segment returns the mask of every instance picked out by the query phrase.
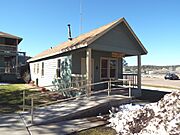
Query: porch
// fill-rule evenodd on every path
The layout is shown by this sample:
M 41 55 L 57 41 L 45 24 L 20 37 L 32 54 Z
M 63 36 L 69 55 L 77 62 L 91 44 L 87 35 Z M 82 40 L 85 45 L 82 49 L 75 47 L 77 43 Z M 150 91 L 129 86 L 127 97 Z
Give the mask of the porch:
M 119 82 L 120 83 L 113 86 L 118 89 L 119 85 L 121 89 L 122 86 L 129 86 L 129 82 L 131 86 L 131 87 L 137 89 L 135 95 L 140 97 L 141 93 L 141 55 L 132 55 L 133 57 L 137 57 L 137 65 L 138 69 L 137 74 L 131 74 L 123 73 L 123 58 L 127 57 L 131 56 L 130 55 L 124 52 L 113 52 L 105 50 L 101 51 L 102 50 L 95 50 L 91 48 L 84 48 L 82 49 L 76 50 L 76 52 L 72 52 L 72 59 L 71 80 L 73 81 L 77 81 L 86 80 L 86 83 L 91 87 L 87 88 L 89 89 L 89 93 L 91 93 L 91 91 L 97 91 L 105 89 L 107 89 L 108 85 L 100 82 L 112 80 L 110 81 L 112 81 L 120 79 L 124 79 L 129 81 L 130 82 L 125 81 Z M 97 85 L 90 85 L 92 84 L 96 84 L 97 82 Z
M 15 52 L 9 51 L 3 51 L 4 53 L 0 55 L 0 81 L 9 82 L 14 82 L 18 81 L 16 80 L 21 78 L 20 73 L 20 68 L 23 64 L 24 66 L 26 62 L 26 57 L 25 52 L 17 52 L 13 51 Z
M 20 78 L 19 67 L 18 68 L 14 67 L 0 67 L 0 81 L 3 82 L 17 82 L 17 78 L 18 80 Z

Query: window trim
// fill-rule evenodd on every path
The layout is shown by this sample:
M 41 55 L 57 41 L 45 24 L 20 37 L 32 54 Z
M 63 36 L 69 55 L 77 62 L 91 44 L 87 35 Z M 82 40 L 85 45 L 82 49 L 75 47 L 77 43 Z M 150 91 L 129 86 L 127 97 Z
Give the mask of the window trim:
M 34 63 L 34 74 L 36 74 L 36 63 Z
M 61 77 L 60 69 L 61 67 L 61 59 L 57 59 L 57 64 L 56 73 L 56 77 L 59 78 Z M 59 63 L 60 63 L 60 64 L 59 65 Z
M 110 58 L 109 61 L 109 78 L 114 79 L 118 78 L 118 59 L 116 58 Z M 110 77 L 110 70 L 111 70 L 110 66 L 110 62 L 111 60 L 115 60 L 117 65 L 116 64 L 115 71 L 116 69 L 115 76 L 116 77 Z
M 109 73 L 108 74 L 109 70 L 108 72 L 109 67 L 108 60 L 109 62 L 108 58 L 104 57 L 101 57 L 100 60 L 100 80 L 107 79 L 108 79 Z M 101 76 L 102 70 L 101 72 L 102 68 L 102 60 L 107 60 L 107 77 L 103 77 Z
M 44 62 L 42 62 L 41 65 L 41 76 L 44 76 Z
M 39 74 L 39 63 L 37 63 L 37 74 Z
M 100 60 L 100 80 L 110 79 L 111 78 L 112 79 L 116 79 L 118 76 L 118 58 L 106 57 L 101 57 Z M 104 59 L 108 61 L 107 72 L 107 77 L 103 77 L 101 76 L 102 62 L 103 58 Z M 115 75 L 115 77 L 110 77 L 110 60 L 116 60 L 117 64 L 115 70 L 116 70 Z

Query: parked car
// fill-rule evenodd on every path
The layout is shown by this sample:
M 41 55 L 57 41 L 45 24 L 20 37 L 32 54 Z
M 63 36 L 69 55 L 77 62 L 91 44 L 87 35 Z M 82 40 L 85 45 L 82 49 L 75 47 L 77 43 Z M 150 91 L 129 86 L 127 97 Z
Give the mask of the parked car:
M 164 78 L 166 79 L 173 80 L 178 80 L 180 78 L 174 73 L 167 73 Z

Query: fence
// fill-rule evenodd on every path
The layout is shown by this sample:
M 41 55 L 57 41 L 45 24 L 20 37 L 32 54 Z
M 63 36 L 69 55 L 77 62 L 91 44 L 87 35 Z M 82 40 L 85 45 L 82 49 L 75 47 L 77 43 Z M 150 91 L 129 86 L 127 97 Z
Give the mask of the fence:
M 123 79 L 127 79 L 131 82 L 131 86 L 134 88 L 136 88 L 138 86 L 137 81 L 137 76 L 139 75 L 135 74 L 123 74 Z M 125 81 L 124 85 L 128 85 L 127 81 L 126 83 Z
M 26 104 L 26 99 L 30 99 L 30 106 L 27 108 L 30 108 L 31 116 L 31 122 L 33 125 L 34 115 L 34 109 L 39 107 L 46 106 L 51 104 L 63 102 L 69 100 L 76 99 L 78 96 L 78 98 L 85 97 L 90 97 L 88 96 L 99 94 L 97 93 L 107 92 L 107 96 L 108 98 L 111 94 L 112 90 L 121 89 L 128 89 L 128 96 L 131 97 L 131 81 L 127 79 L 119 79 L 115 80 L 111 80 L 105 81 L 89 84 L 88 85 L 87 80 L 83 80 L 79 81 L 71 82 L 70 87 L 62 89 L 62 86 L 61 88 L 61 90 L 58 91 L 60 93 L 63 94 L 63 92 L 70 92 L 72 91 L 77 92 L 81 92 L 81 94 L 77 94 L 76 96 L 69 96 L 69 98 L 67 93 L 67 97 L 65 99 L 61 99 L 56 101 L 53 101 L 46 103 L 38 105 L 35 105 L 35 101 L 34 103 L 35 98 L 39 97 L 40 98 L 42 94 L 45 95 L 51 94 L 57 91 L 52 91 L 47 92 L 43 93 L 34 94 L 28 97 L 26 97 L 26 90 L 23 91 L 23 111 L 25 110 Z M 102 90 L 95 91 L 91 91 L 91 93 L 88 93 L 88 88 L 100 84 L 107 84 L 107 88 Z M 123 86 L 120 84 L 124 83 L 125 81 L 128 85 L 127 86 Z M 44 86 L 47 88 L 57 87 L 52 85 L 50 86 Z M 58 88 L 59 86 L 60 86 L 66 85 L 64 84 L 59 84 Z M 118 86 L 118 87 L 114 87 L 115 85 Z M 119 86 L 121 85 L 122 86 L 120 88 Z

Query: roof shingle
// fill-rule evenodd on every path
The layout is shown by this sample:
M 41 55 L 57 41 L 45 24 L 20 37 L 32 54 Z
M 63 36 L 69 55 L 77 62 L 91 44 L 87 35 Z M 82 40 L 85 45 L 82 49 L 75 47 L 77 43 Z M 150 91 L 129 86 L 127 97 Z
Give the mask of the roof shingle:
M 17 36 L 16 36 L 3 32 L 0 31 L 0 37 L 6 38 L 17 39 L 18 41 L 18 45 L 22 40 L 22 38 L 21 38 Z
M 124 18 L 121 18 L 117 20 L 101 27 L 93 30 L 87 33 L 81 35 L 77 37 L 62 43 L 57 46 L 44 51 L 43 52 L 28 60 L 28 62 L 30 62 L 45 58 L 59 54 L 65 52 L 79 48 L 85 47 L 89 45 L 97 39 L 108 31 L 112 28 L 117 25 L 123 21 L 125 21 L 126 22 Z
M 21 38 L 17 36 L 16 36 L 3 32 L 0 31 L 0 37 L 4 37 L 16 39 L 23 39 Z

